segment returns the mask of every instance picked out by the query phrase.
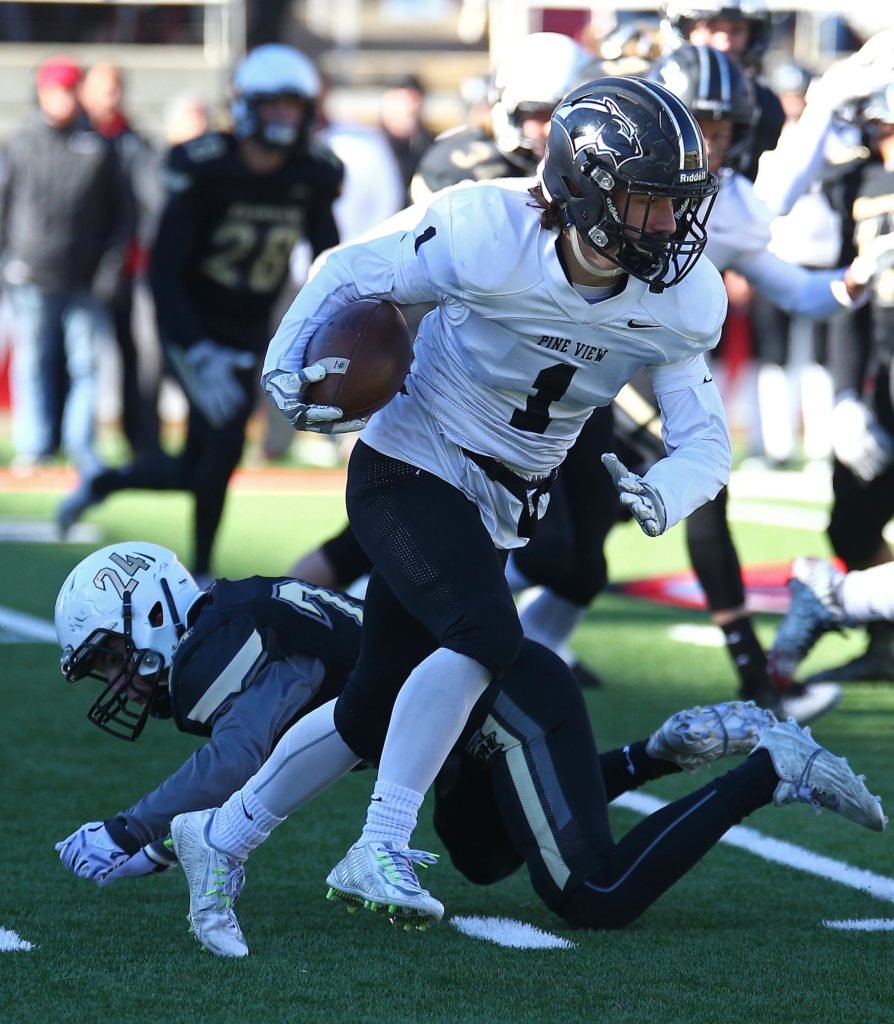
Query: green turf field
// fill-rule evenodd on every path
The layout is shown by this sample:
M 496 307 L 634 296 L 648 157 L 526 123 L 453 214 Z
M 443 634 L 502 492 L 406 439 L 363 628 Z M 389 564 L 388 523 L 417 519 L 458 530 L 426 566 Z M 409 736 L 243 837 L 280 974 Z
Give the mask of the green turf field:
M 98 889 L 63 870 L 52 847 L 84 821 L 109 817 L 162 780 L 189 753 L 193 741 L 155 720 L 135 746 L 108 737 L 85 721 L 89 683 L 68 687 L 58 673 L 58 651 L 47 643 L 1 643 L 3 880 L 0 925 L 34 945 L 32 951 L 0 952 L 0 1022 L 17 1022 L 213 1022 L 217 1024 L 296 1021 L 329 1022 L 713 1022 L 888 1024 L 894 1019 L 894 988 L 890 968 L 893 932 L 830 931 L 822 920 L 894 918 L 890 901 L 722 845 L 628 930 L 616 934 L 572 932 L 538 903 L 523 872 L 492 888 L 475 888 L 443 862 L 425 880 L 447 907 L 445 922 L 424 934 L 401 932 L 371 914 L 350 915 L 325 899 L 324 876 L 354 838 L 362 822 L 373 775 L 357 773 L 293 817 L 251 859 L 239 916 L 252 953 L 245 961 L 224 961 L 203 952 L 186 930 L 186 888 L 178 871 Z M 608 686 L 586 697 L 601 747 L 644 736 L 674 709 L 733 696 L 734 679 L 724 651 L 670 640 L 669 626 L 707 621 L 704 615 L 608 594 L 598 600 L 576 638 L 577 649 L 605 675 Z M 216 570 L 223 576 L 278 572 L 342 522 L 340 496 L 236 493 L 228 506 Z M 817 738 L 867 774 L 870 786 L 894 809 L 891 752 L 894 733 L 894 686 L 850 688 L 839 708 L 815 726 Z M 870 833 L 834 815 L 800 807 L 762 810 L 747 823 L 761 832 L 879 875 L 894 877 L 891 835 Z M 50 620 L 57 586 L 90 546 L 0 542 L 0 606 Z M 138 536 L 187 552 L 187 499 L 120 495 L 86 517 L 102 530 L 102 543 Z M 611 577 L 634 578 L 684 567 L 682 531 L 650 542 L 633 527 L 620 527 L 610 540 Z M 451 916 L 509 916 L 573 941 L 574 949 L 508 949 L 462 935 L 448 924 Z M 826 550 L 820 533 L 743 522 L 735 528 L 745 561 L 765 562 Z M 58 493 L 0 493 L 0 519 L 50 519 Z M 860 650 L 860 640 L 829 637 L 813 653 L 807 668 L 842 660 Z M 665 779 L 648 791 L 666 800 L 702 783 L 702 776 Z M 439 849 L 424 810 L 416 841 L 422 849 Z M 618 835 L 639 819 L 633 811 L 613 811 Z M 769 642 L 775 619 L 759 619 L 760 634 Z

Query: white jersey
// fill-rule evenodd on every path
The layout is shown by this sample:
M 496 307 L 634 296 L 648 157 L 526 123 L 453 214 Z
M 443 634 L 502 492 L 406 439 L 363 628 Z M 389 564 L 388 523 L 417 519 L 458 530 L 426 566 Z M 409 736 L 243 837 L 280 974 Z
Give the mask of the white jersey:
M 860 304 L 849 299 L 843 280 L 844 270 L 809 270 L 781 258 L 770 250 L 773 215 L 756 193 L 751 182 L 738 173 L 726 171 L 721 177 L 721 186 L 710 217 L 705 254 L 719 271 L 734 270 L 747 279 L 760 293 L 786 312 L 818 319 L 824 319 Z
M 661 410 L 668 458 L 657 462 L 646 477 L 664 498 L 670 526 L 715 495 L 727 479 L 731 462 L 729 439 L 720 399 L 703 356 L 718 341 L 727 300 L 720 276 L 707 260 L 701 260 L 683 282 L 657 295 L 646 284 L 629 277 L 622 293 L 591 305 L 569 283 L 558 256 L 556 232 L 540 227 L 540 212 L 527 192 L 487 181 L 438 194 L 414 229 L 335 250 L 290 307 L 268 350 L 264 371 L 300 369 L 308 339 L 338 308 L 361 297 L 379 297 L 402 303 L 433 301 L 439 305 L 421 323 L 405 391 L 372 417 L 362 439 L 373 448 L 428 470 L 465 491 L 479 509 L 498 546 L 518 546 L 515 522 L 522 505 L 484 475 L 461 449 L 488 455 L 529 480 L 546 475 L 559 465 L 594 407 L 607 405 L 641 366 L 648 369 Z

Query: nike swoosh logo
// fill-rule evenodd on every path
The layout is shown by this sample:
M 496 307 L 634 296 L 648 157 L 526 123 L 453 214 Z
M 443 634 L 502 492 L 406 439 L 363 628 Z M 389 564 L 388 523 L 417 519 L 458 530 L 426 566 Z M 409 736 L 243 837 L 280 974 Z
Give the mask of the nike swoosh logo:
M 660 326 L 656 324 L 646 323 L 640 323 L 633 320 L 627 320 L 627 327 L 634 329 L 655 329 Z
M 702 383 L 706 383 L 711 382 L 713 381 L 713 377 L 707 374 L 704 378 Z
M 244 804 L 244 799 L 240 796 L 240 801 L 244 815 L 248 820 L 253 821 L 254 819 L 253 815 L 249 813 Z

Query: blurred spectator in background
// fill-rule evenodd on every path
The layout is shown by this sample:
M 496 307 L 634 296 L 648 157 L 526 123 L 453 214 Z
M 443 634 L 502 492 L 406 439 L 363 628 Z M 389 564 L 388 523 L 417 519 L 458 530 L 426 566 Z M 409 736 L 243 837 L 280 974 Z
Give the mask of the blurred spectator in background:
M 24 467 L 52 458 L 60 443 L 83 475 L 90 477 L 101 467 L 93 446 L 98 346 L 103 304 L 111 301 L 119 281 L 131 225 L 121 169 L 113 148 L 89 126 L 77 99 L 82 70 L 72 59 L 60 56 L 47 59 L 36 71 L 37 109 L 27 125 L 9 139 L 7 167 L 0 198 L 0 261 L 15 319 L 11 378 L 15 463 Z
M 223 514 L 228 482 L 241 457 L 247 423 L 256 403 L 259 357 L 271 335 L 270 314 L 288 273 L 289 256 L 300 236 L 308 237 L 315 254 L 338 243 L 331 206 L 341 187 L 342 165 L 331 152 L 310 142 L 320 78 L 309 58 L 289 47 L 273 44 L 253 50 L 237 67 L 233 83 L 232 132 L 209 132 L 170 151 L 164 172 L 168 193 L 149 264 L 160 337 L 170 366 L 188 397 L 190 409 L 185 446 L 176 457 L 161 452 L 86 480 L 60 504 L 56 519 L 63 535 L 85 509 L 114 492 L 130 488 L 190 491 L 194 498 L 193 563 L 197 579 L 209 578 L 213 543 Z
M 405 202 L 409 202 L 409 192 L 410 184 L 421 157 L 434 139 L 434 135 L 425 125 L 423 117 L 424 89 L 419 79 L 413 75 L 408 75 L 393 82 L 385 88 L 381 100 L 380 124 L 399 166 L 404 183 Z
M 121 276 L 109 309 L 122 364 L 122 416 L 124 432 L 134 454 L 139 455 L 153 451 L 159 444 L 158 398 L 160 382 L 160 360 L 150 346 L 157 349 L 157 339 L 144 336 L 136 339 L 134 328 L 134 289 L 138 279 L 144 278 L 148 262 L 148 248 L 163 197 L 157 156 L 148 142 L 131 127 L 123 107 L 124 82 L 121 70 L 113 64 L 99 63 L 86 72 L 80 91 L 81 102 L 93 128 L 111 143 L 117 154 L 125 179 L 134 230 L 129 242 Z

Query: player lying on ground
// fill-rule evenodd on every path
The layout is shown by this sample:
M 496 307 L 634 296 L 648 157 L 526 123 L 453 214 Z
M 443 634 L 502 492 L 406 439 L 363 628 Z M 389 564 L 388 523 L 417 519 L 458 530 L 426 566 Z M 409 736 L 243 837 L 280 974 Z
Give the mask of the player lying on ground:
M 842 572 L 831 563 L 818 558 L 803 557 L 794 560 L 788 585 L 791 595 L 791 604 L 780 624 L 770 652 L 770 662 L 773 673 L 784 682 L 793 678 L 798 666 L 823 634 L 876 622 L 894 622 L 894 563 L 888 562 L 862 570 Z M 821 671 L 816 678 L 825 676 Z
M 198 939 L 215 953 L 239 957 L 248 951 L 232 909 L 244 877 L 241 863 L 287 813 L 319 791 L 312 772 L 292 773 L 295 751 L 303 748 L 302 716 L 338 691 L 359 645 L 360 604 L 343 595 L 287 578 L 220 580 L 201 592 L 173 553 L 150 543 L 116 543 L 89 556 L 68 576 L 56 604 L 56 624 L 67 679 L 95 676 L 108 683 L 87 716 L 109 732 L 134 739 L 150 714 L 172 716 L 179 729 L 211 737 L 171 778 L 115 818 L 87 823 L 58 845 L 62 862 L 77 874 L 101 883 L 158 870 L 173 860 L 161 841 L 173 821 L 174 840 L 191 889 L 190 918 Z M 572 926 L 619 928 L 637 917 L 743 817 L 763 804 L 802 801 L 825 806 L 877 831 L 886 824 L 880 805 L 842 760 L 825 751 L 793 723 L 777 725 L 771 713 L 741 702 L 677 713 L 649 738 L 598 756 L 581 693 L 564 663 L 545 648 L 527 640 L 518 662 L 480 701 L 435 783 L 435 826 L 456 867 L 473 882 L 495 883 L 526 863 L 535 889 L 547 905 Z M 681 769 L 691 771 L 727 753 L 754 752 L 742 765 L 647 818 L 615 845 L 608 824 L 606 805 L 619 794 Z M 393 879 L 394 901 L 381 908 L 400 917 L 401 879 Z M 178 813 L 223 802 L 223 810 Z M 408 917 L 408 924 L 426 924 L 425 918 Z

